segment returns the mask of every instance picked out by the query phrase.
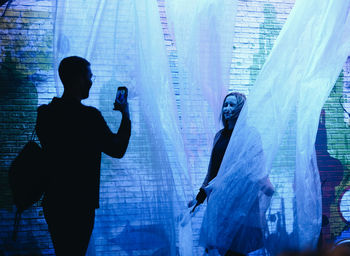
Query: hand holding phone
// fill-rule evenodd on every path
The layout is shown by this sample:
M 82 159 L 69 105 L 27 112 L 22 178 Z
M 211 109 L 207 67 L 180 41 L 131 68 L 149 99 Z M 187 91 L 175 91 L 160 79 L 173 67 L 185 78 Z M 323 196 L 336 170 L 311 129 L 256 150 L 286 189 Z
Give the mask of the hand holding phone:
M 127 103 L 128 90 L 127 88 L 123 86 L 124 87 L 118 87 L 118 88 L 114 104 L 114 110 L 123 110 L 124 107 Z

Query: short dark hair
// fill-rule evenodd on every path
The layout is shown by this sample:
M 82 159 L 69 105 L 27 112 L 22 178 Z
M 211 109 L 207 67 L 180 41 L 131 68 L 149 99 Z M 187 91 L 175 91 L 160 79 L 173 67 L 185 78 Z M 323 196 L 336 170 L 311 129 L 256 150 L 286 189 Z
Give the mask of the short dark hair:
M 81 57 L 75 56 L 71 56 L 63 59 L 60 63 L 58 71 L 59 72 L 59 76 L 64 86 L 64 87 L 75 82 L 77 78 L 87 72 L 87 69 L 90 65 L 90 63 L 85 59 Z
M 246 96 L 244 94 L 237 92 L 232 92 L 228 94 L 224 98 L 221 110 L 221 115 L 220 113 L 222 123 L 225 128 L 227 128 L 227 124 L 228 125 L 223 115 L 222 114 L 222 110 L 224 106 L 226 99 L 230 96 L 235 96 L 237 99 L 238 107 L 240 108 L 239 111 L 240 112 L 243 107 L 244 104 L 246 100 Z

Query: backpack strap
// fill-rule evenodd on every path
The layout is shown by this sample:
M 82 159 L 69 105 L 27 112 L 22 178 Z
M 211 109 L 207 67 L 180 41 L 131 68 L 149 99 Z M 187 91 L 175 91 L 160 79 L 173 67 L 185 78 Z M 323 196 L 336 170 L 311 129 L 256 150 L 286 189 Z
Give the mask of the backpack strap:
M 20 211 L 18 208 L 16 211 L 14 223 L 13 235 L 12 236 L 13 241 L 16 241 L 17 237 L 18 230 L 19 228 L 19 224 L 21 219 L 21 215 L 23 211 Z
M 30 141 L 35 141 L 36 133 L 36 127 L 34 127 L 34 128 L 31 135 Z

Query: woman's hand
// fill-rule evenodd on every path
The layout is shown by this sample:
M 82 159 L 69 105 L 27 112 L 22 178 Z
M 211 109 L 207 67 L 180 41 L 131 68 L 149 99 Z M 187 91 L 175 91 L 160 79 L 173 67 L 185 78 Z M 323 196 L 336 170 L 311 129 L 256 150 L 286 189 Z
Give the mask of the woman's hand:
M 207 196 L 205 190 L 202 188 L 200 188 L 199 192 L 196 197 L 197 205 L 202 204 L 205 200 Z
M 187 207 L 188 205 L 188 209 L 189 208 L 193 206 L 198 202 L 196 201 L 198 200 L 194 199 L 190 201 L 189 200 Z
M 200 188 L 199 192 L 196 197 L 195 199 L 191 200 L 188 204 L 189 209 L 191 206 L 195 205 L 191 211 L 191 213 L 194 212 L 194 211 L 198 206 L 204 202 L 207 196 L 204 189 L 202 188 Z
M 274 193 L 274 188 L 268 177 L 267 178 L 262 180 L 261 183 L 261 189 L 263 193 L 267 196 L 271 197 Z

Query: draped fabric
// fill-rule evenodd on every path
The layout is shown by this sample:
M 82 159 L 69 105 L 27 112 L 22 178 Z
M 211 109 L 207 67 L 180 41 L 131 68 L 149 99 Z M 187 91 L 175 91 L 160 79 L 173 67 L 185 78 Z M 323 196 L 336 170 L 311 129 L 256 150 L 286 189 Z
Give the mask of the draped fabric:
M 229 76 L 230 66 L 232 62 L 232 53 L 234 30 L 234 24 L 237 6 L 237 1 L 223 1 L 205 0 L 207 1 L 193 0 L 189 1 L 183 0 L 168 0 L 166 4 L 167 18 L 172 35 L 174 40 L 179 61 L 178 67 L 179 71 L 180 87 L 188 87 L 187 89 L 191 95 L 197 95 L 199 89 L 202 96 L 200 100 L 204 100 L 208 106 L 209 113 L 196 113 L 200 115 L 208 115 L 214 116 L 216 128 L 219 127 L 217 123 L 219 119 L 220 111 L 220 106 L 229 86 Z M 189 111 L 181 113 L 185 116 Z M 182 102 L 183 106 L 187 102 Z
M 275 255 L 283 250 L 312 248 L 316 246 L 321 228 L 321 196 L 320 183 L 315 154 L 314 146 L 320 112 L 322 107 L 330 92 L 350 51 L 350 19 L 349 14 L 350 2 L 346 0 L 319 1 L 315 0 L 297 0 L 294 7 L 258 77 L 236 124 L 217 177 L 205 189 L 210 196 L 201 231 L 201 243 L 208 248 L 218 248 L 223 253 L 230 250 L 246 253 L 263 248 L 268 254 Z M 269 181 L 274 185 L 274 195 L 270 197 L 264 193 Z M 251 238 L 255 238 L 255 245 Z
M 74 55 L 83 56 L 91 62 L 91 68 L 96 78 L 90 93 L 90 97 L 85 103 L 99 108 L 114 132 L 119 128 L 120 114 L 112 110 L 115 94 L 119 85 L 129 87 L 129 101 L 132 124 L 132 135 L 127 153 L 121 160 L 103 156 L 101 175 L 100 208 L 96 212 L 95 226 L 88 250 L 88 255 L 106 255 L 106 253 L 139 253 L 143 255 L 176 255 L 176 244 L 178 239 L 176 235 L 178 223 L 181 218 L 181 211 L 186 208 L 185 202 L 189 201 L 192 190 L 188 176 L 185 171 L 187 164 L 178 125 L 178 119 L 173 88 L 169 79 L 169 69 L 157 3 L 149 0 L 135 1 L 121 0 L 117 1 L 77 0 L 57 1 L 55 25 L 55 60 L 56 66 L 63 57 Z M 57 88 L 58 94 L 63 91 L 58 84 Z
M 182 132 L 187 156 L 191 163 L 191 157 L 196 156 L 194 162 L 204 163 L 189 170 L 192 175 L 200 168 L 203 173 L 206 169 L 209 159 L 208 155 L 215 134 L 221 126 L 220 116 L 222 102 L 229 88 L 229 79 L 232 56 L 235 18 L 236 17 L 237 1 L 225 0 L 221 1 L 211 0 L 167 0 L 165 2 L 168 25 L 176 49 L 179 93 L 181 124 Z M 194 178 L 193 183 L 199 183 Z
M 214 135 L 221 127 L 221 110 L 222 102 L 229 88 L 230 71 L 232 59 L 234 28 L 237 6 L 237 0 L 225 0 L 221 1 L 211 0 L 167 0 L 165 3 L 167 20 L 170 34 L 174 44 L 177 65 L 174 69 L 178 74 L 176 81 L 179 92 L 178 102 L 179 102 L 181 134 L 184 142 L 184 147 L 188 164 L 188 169 L 196 195 L 204 179 L 208 166 Z M 202 220 L 203 208 L 199 212 L 190 216 L 189 211 L 179 227 L 179 246 L 181 255 L 192 256 L 194 252 L 199 255 L 202 251 L 194 250 L 190 246 L 198 246 L 198 241 L 191 243 L 191 237 L 199 237 L 199 226 Z M 188 227 L 194 226 L 193 230 Z
M 181 214 L 187 209 L 184 203 L 193 197 L 193 191 L 190 180 L 196 165 L 206 168 L 209 160 L 209 151 L 213 136 L 219 127 L 220 106 L 229 84 L 229 73 L 232 54 L 232 42 L 236 2 L 199 1 L 185 2 L 172 1 L 167 9 L 172 35 L 175 40 L 179 62 L 178 66 L 180 98 L 180 124 L 178 120 L 178 114 L 174 101 L 174 92 L 169 79 L 169 71 L 156 1 L 57 1 L 55 25 L 55 58 L 56 70 L 61 59 L 66 56 L 77 55 L 87 58 L 92 64 L 92 72 L 97 76 L 87 103 L 99 107 L 112 129 L 118 129 L 117 115 L 110 110 L 117 87 L 124 85 L 129 88 L 130 104 L 133 129 L 129 148 L 123 160 L 116 160 L 103 156 L 101 179 L 101 209 L 97 211 L 96 222 L 88 253 L 93 255 L 105 250 L 143 251 L 174 254 L 177 239 L 180 255 L 193 255 L 191 222 Z M 131 186 L 134 197 L 128 200 L 123 197 Z M 179 21 L 192 17 L 185 27 Z M 63 92 L 57 78 L 57 95 Z M 113 192 L 107 187 L 112 182 L 116 188 Z M 122 171 L 122 179 L 117 178 Z M 190 4 L 191 8 L 183 8 Z M 142 152 L 139 148 L 142 143 Z

